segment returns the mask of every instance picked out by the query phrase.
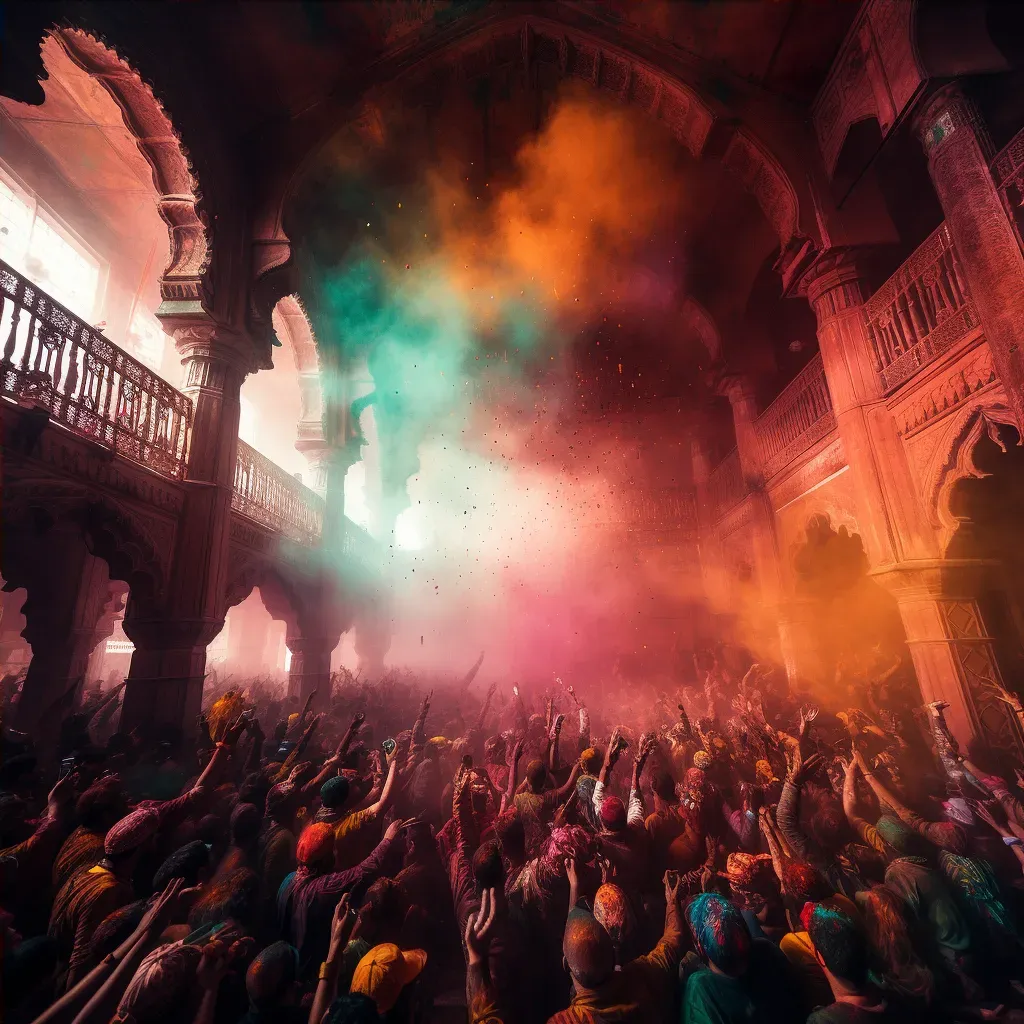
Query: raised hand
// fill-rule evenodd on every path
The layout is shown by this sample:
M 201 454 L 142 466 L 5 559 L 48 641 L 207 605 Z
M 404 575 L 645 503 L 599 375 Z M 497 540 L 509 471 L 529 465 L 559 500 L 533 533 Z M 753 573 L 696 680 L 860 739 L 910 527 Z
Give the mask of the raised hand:
M 664 873 L 663 879 L 665 898 L 668 905 L 674 904 L 678 906 L 679 897 L 682 880 L 678 872 L 673 870 L 669 870 Z
M 168 925 L 177 907 L 178 898 L 184 887 L 184 879 L 176 878 L 169 881 L 162 892 L 155 899 L 146 911 L 136 928 L 137 934 L 158 935 Z
M 355 915 L 351 908 L 351 893 L 344 893 L 338 902 L 332 919 L 329 960 L 333 960 L 335 955 L 343 949 L 347 940 L 347 935 L 355 921 Z
M 479 911 L 476 915 L 470 914 L 465 933 L 465 941 L 467 952 L 467 964 L 471 967 L 481 964 L 487 953 L 490 934 L 494 924 L 497 902 L 495 896 L 495 890 L 492 888 L 483 890 Z
M 575 858 L 570 856 L 564 859 L 563 863 L 570 886 L 575 890 L 578 885 L 578 880 L 577 867 Z

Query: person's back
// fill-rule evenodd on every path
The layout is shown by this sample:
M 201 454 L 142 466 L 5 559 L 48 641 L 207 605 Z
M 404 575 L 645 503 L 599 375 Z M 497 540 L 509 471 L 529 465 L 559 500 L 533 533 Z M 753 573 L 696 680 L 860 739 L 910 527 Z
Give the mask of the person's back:
M 833 993 L 833 1002 L 814 1011 L 808 1019 L 808 1024 L 892 1024 L 914 1019 L 890 1003 L 870 984 L 869 965 L 869 944 L 865 933 L 857 921 L 834 905 L 816 904 L 804 915 L 809 936 Z
M 799 1002 L 789 963 L 774 944 L 764 939 L 752 939 L 747 967 L 741 975 L 733 976 L 716 971 L 709 967 L 700 968 L 688 977 L 684 990 L 681 1020 L 686 1024 L 782 1024 L 803 1020 L 803 1010 Z
M 663 936 L 652 951 L 629 962 L 619 971 L 614 968 L 614 949 L 609 935 L 593 916 L 581 910 L 570 911 L 563 940 L 563 952 L 573 980 L 575 990 L 570 1007 L 551 1016 L 547 1024 L 647 1024 L 671 1019 L 682 938 L 679 920 L 677 880 L 672 888 L 666 881 L 666 915 Z

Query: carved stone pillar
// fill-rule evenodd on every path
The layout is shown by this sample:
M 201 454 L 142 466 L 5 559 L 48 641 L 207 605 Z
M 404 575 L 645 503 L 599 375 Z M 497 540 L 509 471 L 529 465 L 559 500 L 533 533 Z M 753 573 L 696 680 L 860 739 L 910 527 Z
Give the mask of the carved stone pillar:
M 895 594 L 924 700 L 943 699 L 951 702 L 947 720 L 962 744 L 976 735 L 984 718 L 975 707 L 977 689 L 967 684 L 947 612 L 950 594 L 978 611 L 962 575 L 954 576 L 951 563 L 939 561 L 938 543 L 921 502 L 895 422 L 882 400 L 882 384 L 876 371 L 862 307 L 862 287 L 853 252 L 833 249 L 819 257 L 803 276 L 800 284 L 817 315 L 819 344 L 842 444 L 857 490 L 857 521 L 874 576 Z
M 984 562 L 961 560 L 917 562 L 872 573 L 876 580 L 896 595 L 924 702 L 943 700 L 951 705 L 946 712 L 946 720 L 962 747 L 979 735 L 988 743 L 1019 754 L 1021 747 L 1019 731 L 1006 705 L 995 696 L 995 685 L 1002 681 L 994 650 L 975 597 L 988 565 Z
M 34 565 L 27 583 L 28 598 L 24 606 L 26 624 L 22 634 L 33 652 L 17 709 L 17 725 L 22 731 L 37 732 L 46 720 L 60 718 L 74 706 L 80 695 L 91 653 L 98 643 L 113 631 L 113 604 L 119 605 L 126 588 L 123 584 L 110 581 L 106 562 L 89 554 L 80 530 L 58 527 L 43 534 L 33 556 Z M 110 618 L 109 629 L 103 630 L 104 618 Z
M 970 295 L 1018 423 L 1024 424 L 1024 297 L 1024 256 L 996 189 L 990 170 L 993 148 L 978 112 L 954 82 L 939 90 L 925 102 L 915 117 L 915 124 L 928 158 L 928 165 Z
M 134 599 L 130 601 L 123 628 L 136 645 L 128 677 L 122 713 L 122 728 L 163 723 L 179 726 L 192 733 L 201 704 L 207 646 L 223 627 L 233 478 L 237 456 L 241 385 L 247 373 L 254 369 L 253 348 L 244 337 L 205 320 L 170 324 L 185 371 L 184 390 L 194 405 L 193 425 L 186 476 L 186 501 L 177 529 L 174 561 L 166 594 L 155 606 L 142 608 Z
M 286 644 L 291 654 L 287 694 L 298 698 L 303 703 L 316 690 L 315 710 L 324 710 L 330 704 L 330 668 L 331 654 L 338 641 L 322 637 L 286 636 Z
M 882 385 L 875 367 L 862 304 L 865 296 L 854 250 L 834 249 L 821 254 L 800 278 L 799 288 L 807 297 L 817 317 L 819 346 L 844 452 L 857 487 L 857 520 L 870 564 L 880 566 L 914 558 L 933 558 L 939 556 L 934 532 L 924 512 L 895 421 L 883 402 Z

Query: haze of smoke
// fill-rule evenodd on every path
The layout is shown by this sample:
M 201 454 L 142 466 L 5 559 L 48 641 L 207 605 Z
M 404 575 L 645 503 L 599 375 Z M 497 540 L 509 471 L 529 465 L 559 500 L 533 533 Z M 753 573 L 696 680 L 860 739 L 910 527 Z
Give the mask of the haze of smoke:
M 409 509 L 400 515 L 396 539 L 416 549 L 395 552 L 392 567 L 395 585 L 393 663 L 457 668 L 470 652 L 487 648 L 491 675 L 543 674 L 629 639 L 613 636 L 624 592 L 616 540 L 602 525 L 620 523 L 614 466 L 601 458 L 601 445 L 582 446 L 575 437 L 566 355 L 581 332 L 613 304 L 629 299 L 625 269 L 673 205 L 655 184 L 665 179 L 664 154 L 624 112 L 577 93 L 568 93 L 558 102 L 544 128 L 518 153 L 516 184 L 477 201 L 453 168 L 432 168 L 399 199 L 349 175 L 337 203 L 362 219 L 364 236 L 350 239 L 341 255 L 314 264 L 318 334 L 346 358 L 365 357 L 377 388 L 374 421 L 408 490 Z M 391 541 L 387 516 L 375 525 L 384 543 Z

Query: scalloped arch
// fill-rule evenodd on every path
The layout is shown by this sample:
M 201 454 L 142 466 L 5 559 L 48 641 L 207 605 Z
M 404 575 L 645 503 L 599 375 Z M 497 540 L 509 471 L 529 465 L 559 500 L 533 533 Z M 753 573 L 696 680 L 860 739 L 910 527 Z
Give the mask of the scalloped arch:
M 210 237 L 200 212 L 201 194 L 184 146 L 168 115 L 148 84 L 111 46 L 83 29 L 57 26 L 49 32 L 74 62 L 102 85 L 120 109 L 125 124 L 152 170 L 159 214 L 169 229 L 170 259 L 161 277 L 161 299 L 202 301 L 202 281 L 209 266 L 211 255 Z
M 54 519 L 71 518 L 80 525 L 91 547 L 91 553 L 106 561 L 111 578 L 128 583 L 137 599 L 150 600 L 159 597 L 163 589 L 169 567 L 158 553 L 162 548 L 133 511 L 119 503 L 72 482 L 57 482 L 51 478 L 35 481 L 23 478 L 18 481 L 18 494 L 5 501 L 4 522 L 10 524 L 30 515 L 32 509 L 38 509 Z
M 980 479 L 990 475 L 978 467 L 974 460 L 974 452 L 978 442 L 986 435 L 1005 451 L 1008 446 L 998 431 L 999 426 L 1010 426 L 1018 435 L 1017 445 L 1024 444 L 1024 438 L 1013 412 L 1005 404 L 983 400 L 975 402 L 952 417 L 924 473 L 928 512 L 938 529 L 940 550 L 946 551 L 961 521 L 951 510 L 950 504 L 954 487 L 961 480 L 969 478 Z

